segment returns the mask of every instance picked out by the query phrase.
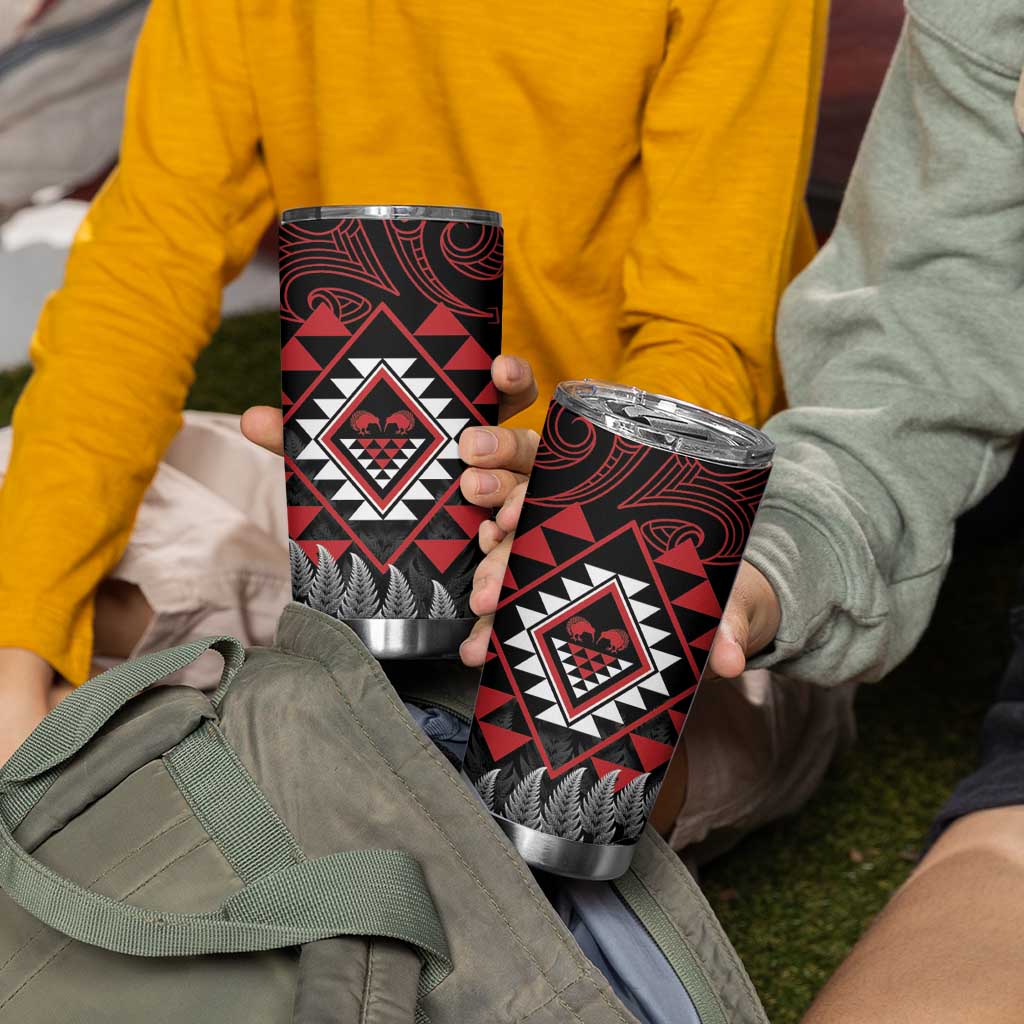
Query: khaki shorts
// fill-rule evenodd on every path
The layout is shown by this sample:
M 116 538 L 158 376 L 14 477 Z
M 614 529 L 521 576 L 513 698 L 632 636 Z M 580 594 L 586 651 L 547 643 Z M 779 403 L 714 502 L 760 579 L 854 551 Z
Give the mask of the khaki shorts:
M 235 415 L 189 412 L 145 496 L 127 549 L 111 576 L 138 586 L 153 610 L 153 618 L 133 653 L 137 655 L 217 632 L 234 635 L 247 645 L 269 645 L 273 640 L 277 618 L 291 597 L 283 473 L 279 459 L 243 439 Z M 723 851 L 753 828 L 798 809 L 814 792 L 835 754 L 849 745 L 854 736 L 852 687 L 828 688 L 796 683 L 766 671 L 752 671 L 735 680 L 710 682 L 699 690 L 685 730 L 690 778 L 686 805 L 669 838 L 672 844 L 701 862 Z M 203 688 L 213 687 L 220 673 L 220 657 L 208 654 L 174 680 Z M 6 465 L 11 431 L 0 432 L 0 457 Z

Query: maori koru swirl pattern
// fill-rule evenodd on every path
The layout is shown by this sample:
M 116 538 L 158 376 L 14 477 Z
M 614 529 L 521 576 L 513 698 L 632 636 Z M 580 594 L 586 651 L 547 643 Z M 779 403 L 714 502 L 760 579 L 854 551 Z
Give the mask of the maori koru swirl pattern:
M 552 402 L 504 583 L 478 700 L 464 769 L 493 813 L 562 838 L 603 844 L 636 840 L 653 805 L 701 675 L 768 477 L 769 468 L 731 468 L 660 450 L 622 438 Z
M 293 597 L 339 618 L 403 617 L 468 618 L 468 593 L 479 554 L 475 539 L 485 512 L 465 502 L 459 489 L 458 435 L 466 425 L 496 423 L 498 395 L 490 379 L 490 365 L 501 349 L 502 229 L 461 222 L 360 220 L 310 220 L 282 225 L 280 235 L 282 382 Z

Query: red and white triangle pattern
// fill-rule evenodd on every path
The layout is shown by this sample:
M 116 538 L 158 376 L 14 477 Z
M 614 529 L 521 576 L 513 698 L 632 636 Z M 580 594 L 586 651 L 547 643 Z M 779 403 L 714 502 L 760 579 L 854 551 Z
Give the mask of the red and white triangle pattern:
M 452 399 L 421 397 L 435 378 L 416 375 L 414 357 L 381 359 L 347 357 L 344 362 L 353 375 L 330 377 L 329 392 L 314 399 L 323 418 L 296 418 L 296 423 L 312 438 L 296 459 L 330 459 L 312 478 L 315 483 L 342 481 L 337 490 L 330 494 L 331 500 L 358 502 L 346 517 L 351 521 L 416 521 L 421 515 L 412 505 L 418 502 L 435 504 L 436 498 L 422 481 L 452 481 L 455 475 L 442 461 L 459 459 L 457 436 L 470 420 Z M 406 436 L 398 447 L 392 438 L 341 438 L 338 442 L 367 475 L 379 482 L 387 498 L 373 494 L 363 486 L 359 473 L 352 473 L 327 439 L 336 426 L 358 408 L 362 391 L 371 379 L 385 379 L 429 425 L 429 431 Z M 421 463 L 401 486 L 386 490 L 391 481 L 400 476 L 411 459 Z
M 377 438 L 344 438 L 340 441 L 348 450 L 353 460 L 362 467 L 367 476 L 378 481 L 385 487 L 398 475 L 413 455 L 429 441 L 427 437 L 407 437 L 403 438 L 379 437 Z
M 597 650 L 559 638 L 553 638 L 552 642 L 575 696 L 581 698 L 602 684 L 610 681 L 615 676 L 626 672 L 636 664 L 626 659 L 618 658 L 606 652 Z
M 595 718 L 620 725 L 643 714 L 670 696 L 661 672 L 681 660 L 679 655 L 658 647 L 665 641 L 669 647 L 679 643 L 672 634 L 647 622 L 660 611 L 660 607 L 643 599 L 658 600 L 651 583 L 584 561 L 570 567 L 533 594 L 541 600 L 544 612 L 521 602 L 515 606 L 524 629 L 504 642 L 506 647 L 530 653 L 527 658 L 511 662 L 513 670 L 521 677 L 535 677 L 538 681 L 524 689 L 524 694 L 550 702 L 550 707 L 535 715 L 536 719 L 558 725 L 597 738 L 602 736 Z M 586 676 L 569 645 L 560 646 L 556 638 L 545 639 L 546 628 L 594 602 L 600 596 L 614 591 L 627 611 L 629 621 L 622 624 L 630 631 L 640 662 L 617 658 Z M 549 643 L 558 653 L 558 662 L 564 667 L 568 656 L 573 669 L 568 681 L 574 698 L 587 702 L 583 711 L 570 707 L 545 649 Z M 588 693 L 607 686 L 607 696 L 589 703 Z M 588 659 L 586 666 L 588 671 L 593 663 Z

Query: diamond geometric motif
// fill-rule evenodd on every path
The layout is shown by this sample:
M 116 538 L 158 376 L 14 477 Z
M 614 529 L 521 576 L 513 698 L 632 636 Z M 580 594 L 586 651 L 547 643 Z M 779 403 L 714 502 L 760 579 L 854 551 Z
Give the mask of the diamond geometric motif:
M 470 422 L 482 422 L 482 415 L 438 366 L 423 343 L 409 332 L 386 305 L 381 304 L 337 351 L 285 415 L 290 433 L 298 442 L 298 449 L 289 459 L 288 468 L 334 520 L 339 530 L 354 542 L 359 554 L 381 573 L 413 544 L 420 545 L 425 525 L 433 519 L 457 487 L 461 467 L 457 437 Z M 398 544 L 391 524 L 402 524 Z M 450 542 L 427 539 L 424 544 Z
M 346 472 L 352 482 L 380 511 L 385 512 L 398 500 L 403 489 L 445 441 L 445 435 L 432 416 L 383 361 L 365 383 L 341 407 L 316 436 L 317 441 L 335 464 Z
M 653 666 L 620 579 L 613 577 L 599 585 L 590 587 L 574 600 L 562 603 L 542 591 L 541 598 L 552 613 L 529 628 L 531 642 L 553 679 L 565 720 L 568 724 L 604 700 L 652 671 Z
M 523 629 L 507 638 L 502 645 L 512 679 L 538 725 L 540 746 L 555 775 L 617 739 L 636 722 L 650 717 L 683 695 L 678 685 L 670 692 L 662 673 L 685 671 L 679 640 L 656 584 L 652 567 L 641 553 L 635 532 L 629 529 L 583 553 L 546 581 L 519 594 L 513 604 Z M 568 746 L 558 738 L 564 729 L 577 738 Z

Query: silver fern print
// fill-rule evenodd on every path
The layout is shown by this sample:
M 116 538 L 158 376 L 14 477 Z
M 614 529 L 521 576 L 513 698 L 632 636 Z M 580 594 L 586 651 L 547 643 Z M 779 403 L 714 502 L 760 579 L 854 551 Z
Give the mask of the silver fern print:
M 541 780 L 547 769 L 542 767 L 534 770 L 521 780 L 506 800 L 502 814 L 509 820 L 529 828 L 538 829 L 541 825 Z
M 582 780 L 586 772 L 586 768 L 577 768 L 558 783 L 547 799 L 542 814 L 544 830 L 560 838 L 576 841 L 581 841 L 583 831 L 581 817 L 580 795 Z
M 370 570 L 359 555 L 353 553 L 349 555 L 351 566 L 347 582 L 346 582 L 337 613 L 339 618 L 372 618 L 377 616 L 380 603 L 379 595 Z
M 390 565 L 388 573 L 388 587 L 383 606 L 382 613 L 385 618 L 417 618 L 417 609 L 415 597 L 409 583 L 401 572 L 396 566 Z
M 454 602 L 448 590 L 437 580 L 432 580 L 432 596 L 429 614 L 430 619 L 453 619 L 457 617 L 457 610 Z
M 660 784 L 654 786 L 646 793 L 644 805 L 645 807 L 645 818 L 649 818 L 652 812 L 657 799 L 658 794 L 660 790 Z
M 636 839 L 643 830 L 647 817 L 647 805 L 645 789 L 649 777 L 648 773 L 643 773 L 632 780 L 618 794 L 615 804 L 615 821 L 622 830 L 622 838 L 628 840 Z
M 300 546 L 293 540 L 289 538 L 289 554 L 293 597 L 297 600 L 301 600 L 307 596 L 314 582 L 314 570 L 312 564 Z
M 593 785 L 584 798 L 581 807 L 581 822 L 584 833 L 589 837 L 587 841 L 597 844 L 608 844 L 613 840 L 616 830 L 615 798 L 614 789 L 619 773 L 618 769 L 608 772 Z
M 285 430 L 286 435 L 284 443 L 284 451 L 287 456 L 293 460 L 298 458 L 305 446 L 304 442 L 300 440 L 297 434 L 291 430 Z
M 583 788 L 588 777 L 594 774 L 585 767 L 577 767 L 557 781 L 549 778 L 545 767 L 539 767 L 523 773 L 502 806 L 497 798 L 502 769 L 494 768 L 481 775 L 474 784 L 488 810 L 518 824 L 565 840 L 603 845 L 637 840 L 645 827 L 659 787 L 649 787 L 650 773 L 644 773 L 637 776 L 615 793 L 621 770 L 613 770 L 596 779 L 584 793 Z M 514 771 L 512 781 L 518 773 Z
M 317 567 L 307 600 L 310 607 L 332 616 L 337 613 L 342 597 L 343 589 L 341 575 L 335 559 L 325 547 L 318 545 L 318 560 Z
M 475 785 L 478 792 L 485 805 L 489 811 L 495 811 L 495 788 L 500 769 L 495 768 L 480 776 L 476 781 Z

